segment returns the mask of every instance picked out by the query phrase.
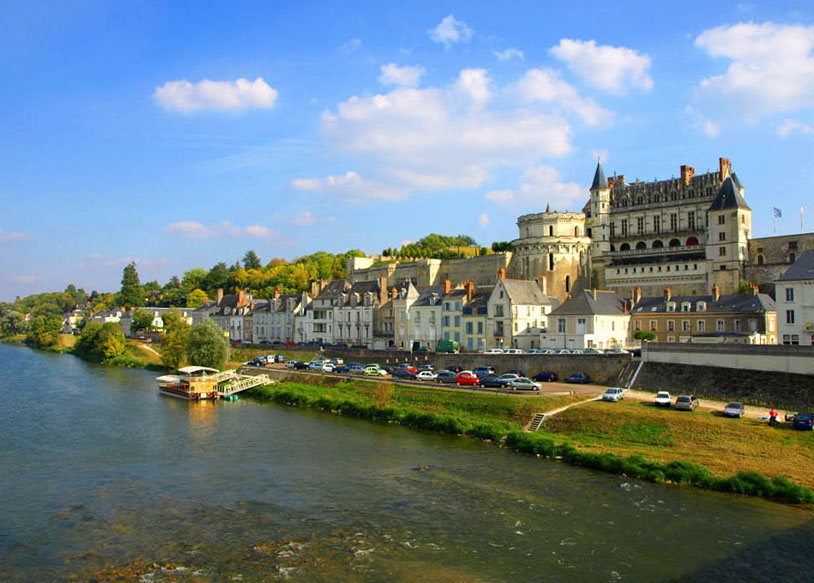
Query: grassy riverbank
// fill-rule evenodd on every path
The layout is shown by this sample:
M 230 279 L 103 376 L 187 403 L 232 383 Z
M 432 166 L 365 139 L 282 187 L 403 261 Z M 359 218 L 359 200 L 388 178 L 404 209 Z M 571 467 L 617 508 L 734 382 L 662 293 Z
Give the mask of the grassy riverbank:
M 546 430 L 531 434 L 522 431 L 535 412 L 551 410 L 573 401 L 573 397 L 527 397 L 450 392 L 431 388 L 405 387 L 383 383 L 341 380 L 329 387 L 315 378 L 315 384 L 283 383 L 252 390 L 254 396 L 291 405 L 316 408 L 334 413 L 403 424 L 409 426 L 492 441 L 517 451 L 564 461 L 571 464 L 661 483 L 672 483 L 720 491 L 758 496 L 789 503 L 814 503 L 814 491 L 782 477 L 767 478 L 762 472 L 775 476 L 788 476 L 800 483 L 812 484 L 811 477 L 794 472 L 799 459 L 811 460 L 813 439 L 776 433 L 783 460 L 789 460 L 788 464 L 752 469 L 754 464 L 744 463 L 749 450 L 759 451 L 761 431 L 755 434 L 747 420 L 741 420 L 743 431 L 739 433 L 720 422 L 739 423 L 698 412 L 684 415 L 675 411 L 658 411 L 672 416 L 668 421 L 651 417 L 645 405 L 633 403 L 606 404 L 598 403 L 572 408 Z M 719 444 L 721 456 L 707 450 L 712 442 Z M 740 455 L 723 455 L 726 443 L 730 452 L 743 450 Z M 794 458 L 785 454 L 794 449 Z

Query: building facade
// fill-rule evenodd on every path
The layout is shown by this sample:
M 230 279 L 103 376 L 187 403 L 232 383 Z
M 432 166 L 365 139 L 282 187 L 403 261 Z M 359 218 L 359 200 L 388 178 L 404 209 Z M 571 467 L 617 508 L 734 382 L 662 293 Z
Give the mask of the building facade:
M 804 252 L 795 263 L 780 276 L 776 283 L 776 295 L 778 326 L 778 341 L 783 344 L 790 345 L 805 345 L 814 346 L 814 248 Z

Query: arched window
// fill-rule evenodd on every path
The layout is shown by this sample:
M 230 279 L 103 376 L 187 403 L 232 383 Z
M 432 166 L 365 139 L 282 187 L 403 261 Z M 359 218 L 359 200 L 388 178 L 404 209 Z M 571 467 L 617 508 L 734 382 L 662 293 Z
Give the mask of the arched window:
M 688 246 L 695 246 L 699 244 L 697 237 L 692 236 L 687 239 L 686 244 Z
M 638 195 L 636 199 L 636 204 L 639 205 L 643 204 L 643 200 L 641 195 Z
M 549 269 L 550 271 L 554 270 L 554 257 L 553 253 L 550 253 L 549 256 Z
M 589 228 L 587 230 L 587 237 L 592 238 L 592 230 L 593 229 Z
M 553 230 L 553 226 L 549 226 L 549 236 L 553 236 L 554 235 Z
M 616 251 L 615 246 L 616 245 L 611 244 L 610 247 L 610 251 L 612 252 Z
M 623 243 L 620 247 L 620 251 L 629 251 L 630 249 L 630 245 L 627 243 Z
M 759 265 L 763 265 L 764 263 L 764 259 L 763 255 L 759 255 L 757 259 L 758 266 Z
M 681 246 L 681 242 L 677 239 L 671 239 L 669 243 L 669 247 L 676 247 Z
M 566 293 L 570 293 L 571 282 L 570 279 L 570 275 L 567 275 L 565 278 L 565 289 Z
M 638 242 L 636 245 L 636 249 L 638 250 L 642 250 L 647 248 L 647 246 L 645 242 Z
M 676 191 L 672 191 L 670 194 L 670 199 L 673 201 L 677 200 L 678 198 L 677 192 Z
M 663 241 L 657 240 L 653 242 L 652 248 L 659 249 L 664 247 Z
M 579 237 L 579 227 L 575 227 L 574 229 L 575 233 L 575 237 Z

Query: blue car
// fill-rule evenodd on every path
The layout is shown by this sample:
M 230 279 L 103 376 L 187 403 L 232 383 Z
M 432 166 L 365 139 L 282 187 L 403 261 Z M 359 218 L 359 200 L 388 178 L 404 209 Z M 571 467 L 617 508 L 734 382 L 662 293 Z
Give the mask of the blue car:
M 583 373 L 575 373 L 565 378 L 565 382 L 570 383 L 574 383 L 585 384 L 590 382 L 590 378 L 587 374 Z
M 792 424 L 793 429 L 804 430 L 814 430 L 814 414 L 810 413 L 798 413 L 794 416 L 793 425 Z

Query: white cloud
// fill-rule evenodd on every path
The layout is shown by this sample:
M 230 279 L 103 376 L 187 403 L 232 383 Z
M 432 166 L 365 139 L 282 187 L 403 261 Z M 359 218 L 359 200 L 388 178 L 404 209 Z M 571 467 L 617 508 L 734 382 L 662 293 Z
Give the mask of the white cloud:
M 322 118 L 323 130 L 330 144 L 339 150 L 367 156 L 387 181 L 414 189 L 435 190 L 445 188 L 477 188 L 489 178 L 489 169 L 502 166 L 528 166 L 543 157 L 568 155 L 572 150 L 569 123 L 558 112 L 544 113 L 540 104 L 521 98 L 517 91 L 493 87 L 485 69 L 464 69 L 449 88 L 431 87 L 421 89 L 398 87 L 386 93 L 365 97 L 354 96 L 338 104 L 335 111 L 324 111 Z M 292 182 L 292 187 L 303 190 L 317 190 L 315 180 L 302 178 Z M 592 117 L 601 117 L 604 110 L 597 108 Z M 400 187 L 397 198 L 405 198 L 407 193 Z M 492 105 L 494 95 L 501 95 L 498 105 Z M 574 90 L 569 96 L 579 98 Z
M 456 20 L 452 14 L 450 14 L 442 19 L 438 25 L 428 31 L 430 37 L 434 42 L 441 43 L 447 48 L 459 42 L 468 42 L 471 38 L 473 34 L 473 30 L 462 21 Z
M 785 119 L 781 125 L 776 130 L 778 135 L 784 138 L 788 137 L 791 133 L 796 132 L 804 134 L 814 134 L 814 126 L 806 124 L 794 119 Z
M 565 110 L 573 112 L 589 125 L 598 125 L 612 121 L 613 113 L 603 108 L 591 99 L 581 96 L 575 87 L 560 78 L 558 72 L 550 69 L 530 69 L 519 81 L 514 84 L 514 88 L 519 94 L 522 99 L 528 102 L 539 102 L 556 104 Z
M 389 201 L 402 200 L 407 197 L 407 191 L 401 188 L 385 185 L 375 181 L 365 179 L 355 172 L 350 171 L 343 175 L 330 175 L 322 179 L 317 178 L 299 179 L 292 180 L 292 187 L 299 190 L 312 191 L 339 198 L 345 202 L 354 203 L 359 203 L 367 201 Z
M 501 61 L 508 61 L 514 58 L 516 58 L 522 61 L 524 60 L 524 54 L 521 50 L 514 48 L 508 48 L 503 51 L 493 51 L 493 54 Z
M 814 106 L 814 26 L 767 24 L 746 23 L 717 27 L 703 32 L 695 40 L 695 45 L 704 50 L 711 56 L 723 58 L 731 61 L 725 73 L 703 79 L 699 85 L 705 102 L 714 97 L 720 100 L 718 105 L 728 111 L 740 109 L 753 117 L 757 117 Z
M 393 85 L 409 87 L 416 87 L 425 70 L 422 66 L 399 66 L 394 63 L 390 63 L 381 67 L 381 73 L 379 77 L 380 82 L 387 85 Z
M 630 87 L 648 90 L 652 89 L 653 82 L 648 73 L 651 62 L 649 56 L 625 47 L 616 47 L 608 45 L 597 45 L 594 40 L 586 41 L 567 39 L 561 39 L 559 44 L 550 49 L 551 54 L 562 61 L 566 62 L 569 69 L 581 78 L 586 83 L 616 95 L 624 95 Z
M 685 112 L 689 117 L 694 128 L 698 131 L 710 137 L 714 137 L 720 134 L 720 125 L 708 117 L 704 116 L 702 112 L 692 106 L 689 105 L 685 107 Z
M 194 221 L 179 221 L 166 226 L 161 230 L 167 235 L 190 239 L 204 239 L 225 236 L 236 237 L 245 236 L 266 239 L 272 239 L 281 237 L 280 232 L 261 225 L 250 225 L 243 227 L 236 226 L 225 220 L 221 222 L 209 225 Z
M 293 216 L 289 217 L 279 214 L 274 216 L 277 220 L 284 222 L 296 227 L 308 227 L 318 223 L 331 223 L 335 222 L 335 216 L 324 216 L 320 217 L 309 211 L 304 211 L 298 213 Z
M 242 78 L 232 81 L 213 81 L 205 79 L 193 84 L 185 80 L 166 82 L 163 86 L 155 88 L 154 99 L 165 108 L 186 113 L 202 110 L 239 111 L 250 109 L 268 109 L 274 106 L 278 93 L 259 77 L 253 81 Z
M 16 242 L 21 241 L 28 239 L 28 237 L 25 233 L 19 232 L 13 232 L 7 233 L 0 229 L 0 243 L 12 242 Z
M 478 224 L 482 227 L 487 227 L 490 223 L 490 218 L 488 214 L 486 213 L 482 213 L 478 218 Z
M 40 279 L 38 276 L 30 275 L 24 275 L 20 274 L 16 275 L 10 277 L 10 280 L 15 283 L 20 283 L 28 285 L 32 285 L 40 281 Z
M 553 206 L 565 209 L 571 208 L 576 204 L 582 205 L 586 195 L 586 188 L 572 182 L 562 183 L 560 173 L 554 168 L 540 165 L 528 168 L 521 177 L 519 186 L 515 189 L 494 190 L 486 193 L 485 198 L 497 204 L 509 207 L 528 206 L 544 207 L 548 202 Z

